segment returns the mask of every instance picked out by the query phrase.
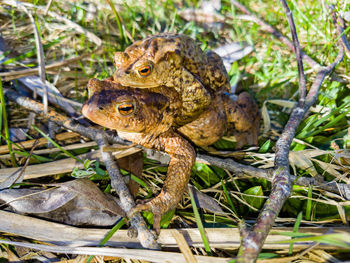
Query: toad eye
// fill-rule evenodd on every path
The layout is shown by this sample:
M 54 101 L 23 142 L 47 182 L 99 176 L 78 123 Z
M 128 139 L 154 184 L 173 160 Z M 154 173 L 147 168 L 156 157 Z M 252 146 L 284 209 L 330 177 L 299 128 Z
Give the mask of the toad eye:
M 136 107 L 135 103 L 133 102 L 121 102 L 123 103 L 118 103 L 116 106 L 116 108 L 119 114 L 123 116 L 127 116 L 131 114 L 135 111 Z
M 88 99 L 90 99 L 91 98 L 93 94 L 92 90 L 88 87 L 87 86 L 86 91 L 88 95 Z
M 147 76 L 151 74 L 152 70 L 152 66 L 151 65 L 147 65 L 138 69 L 138 72 L 140 76 Z

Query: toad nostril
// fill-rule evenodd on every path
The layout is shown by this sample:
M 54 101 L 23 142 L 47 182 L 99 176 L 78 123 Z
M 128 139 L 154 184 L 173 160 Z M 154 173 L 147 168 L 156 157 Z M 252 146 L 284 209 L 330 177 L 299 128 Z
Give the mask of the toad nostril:
M 104 110 L 104 107 L 102 106 L 98 106 L 99 111 L 100 110 Z

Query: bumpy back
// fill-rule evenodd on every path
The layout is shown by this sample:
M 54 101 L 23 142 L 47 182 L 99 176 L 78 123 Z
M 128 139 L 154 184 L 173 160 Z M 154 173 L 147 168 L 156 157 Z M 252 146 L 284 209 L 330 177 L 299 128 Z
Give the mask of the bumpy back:
M 214 52 L 209 51 L 208 53 L 203 52 L 197 43 L 191 37 L 181 34 L 162 34 L 150 36 L 145 39 L 135 42 L 124 51 L 131 57 L 150 58 L 155 64 L 163 60 L 167 60 L 169 55 L 176 56 L 182 63 L 183 67 L 190 72 L 207 88 L 215 92 L 220 91 L 230 92 L 230 87 L 227 72 L 220 57 Z

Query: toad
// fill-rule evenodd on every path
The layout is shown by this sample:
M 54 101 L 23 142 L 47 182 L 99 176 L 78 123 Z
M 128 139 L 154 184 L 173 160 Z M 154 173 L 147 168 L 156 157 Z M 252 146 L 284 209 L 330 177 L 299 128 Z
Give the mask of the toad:
M 182 102 L 182 107 L 176 118 L 178 123 L 185 124 L 190 122 L 197 118 L 202 112 L 208 108 L 211 103 L 212 96 L 219 90 L 226 92 L 230 92 L 230 85 L 226 70 L 221 59 L 215 52 L 209 51 L 205 53 L 201 49 L 193 39 L 185 35 L 179 34 L 164 34 L 147 37 L 145 40 L 136 41 L 123 52 L 116 52 L 114 58 L 116 69 L 115 73 L 113 77 L 114 81 L 126 86 L 138 88 L 152 88 L 162 86 L 170 87 L 176 90 L 178 94 L 181 94 Z
M 189 140 L 200 146 L 206 146 L 215 142 L 228 131 L 232 132 L 239 138 L 238 147 L 248 144 L 257 144 L 257 139 L 260 119 L 257 106 L 250 95 L 245 92 L 238 96 L 238 102 L 233 101 L 226 93 L 217 93 L 208 108 L 194 121 L 182 126 L 176 124 L 177 115 L 182 104 L 181 99 L 174 89 L 164 86 L 146 89 L 141 89 L 125 87 L 110 80 L 100 81 L 96 79 L 91 79 L 88 84 L 89 98 L 82 108 L 83 115 L 92 121 L 102 126 L 117 130 L 119 136 L 145 147 L 168 153 L 171 158 L 165 182 L 160 194 L 149 201 L 139 204 L 128 213 L 131 217 L 134 213 L 146 210 L 151 211 L 154 216 L 154 228 L 159 234 L 161 216 L 171 209 L 176 207 L 182 196 L 190 177 L 192 167 L 195 160 L 195 151 Z

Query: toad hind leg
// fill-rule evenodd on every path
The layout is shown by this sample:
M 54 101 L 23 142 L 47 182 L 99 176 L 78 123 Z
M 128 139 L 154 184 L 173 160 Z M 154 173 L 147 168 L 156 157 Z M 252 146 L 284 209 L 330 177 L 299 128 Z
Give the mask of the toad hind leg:
M 132 209 L 128 214 L 129 217 L 138 212 L 145 211 L 150 211 L 154 214 L 153 220 L 154 222 L 153 227 L 159 235 L 160 229 L 160 221 L 163 214 L 176 207 L 176 206 L 181 199 L 190 177 L 192 167 L 195 160 L 195 152 L 191 144 L 186 140 L 175 132 L 170 130 L 159 136 L 151 141 L 149 139 L 146 143 L 144 139 L 139 140 L 141 141 L 132 140 L 148 148 L 152 148 L 158 150 L 163 151 L 169 154 L 171 158 L 168 169 L 167 176 L 160 194 L 146 203 L 139 204 Z

